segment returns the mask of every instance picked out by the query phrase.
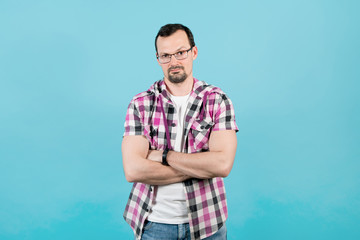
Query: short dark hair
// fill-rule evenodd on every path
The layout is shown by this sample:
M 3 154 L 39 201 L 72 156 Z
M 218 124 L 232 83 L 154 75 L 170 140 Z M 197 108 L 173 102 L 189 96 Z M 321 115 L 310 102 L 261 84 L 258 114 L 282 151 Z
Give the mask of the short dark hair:
M 174 33 L 179 30 L 183 30 L 186 33 L 191 47 L 194 47 L 195 45 L 193 34 L 189 28 L 181 24 L 167 24 L 163 26 L 162 26 L 159 31 L 155 39 L 155 48 L 157 53 L 157 40 L 159 36 L 163 37 L 167 37 L 172 35 Z

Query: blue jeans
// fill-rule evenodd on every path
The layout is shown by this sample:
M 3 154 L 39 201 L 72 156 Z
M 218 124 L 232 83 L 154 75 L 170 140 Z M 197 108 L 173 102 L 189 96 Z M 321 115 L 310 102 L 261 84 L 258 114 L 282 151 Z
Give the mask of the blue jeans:
M 188 223 L 184 224 L 166 224 L 147 221 L 145 223 L 141 240 L 191 240 L 189 224 Z M 205 239 L 206 240 L 227 240 L 227 232 L 225 224 L 215 234 Z

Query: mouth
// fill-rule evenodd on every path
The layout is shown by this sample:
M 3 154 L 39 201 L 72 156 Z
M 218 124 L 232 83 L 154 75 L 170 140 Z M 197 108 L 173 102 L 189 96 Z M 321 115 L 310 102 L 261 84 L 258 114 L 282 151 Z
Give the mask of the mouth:
M 169 68 L 169 73 L 173 73 L 174 74 L 178 73 L 182 70 L 184 70 L 180 67 L 172 67 L 174 68 Z

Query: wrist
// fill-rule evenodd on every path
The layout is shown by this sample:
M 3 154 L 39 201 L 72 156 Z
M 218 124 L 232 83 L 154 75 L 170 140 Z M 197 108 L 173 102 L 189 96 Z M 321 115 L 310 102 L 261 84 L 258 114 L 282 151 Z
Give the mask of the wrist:
M 167 157 L 169 150 L 167 147 L 163 152 L 162 157 L 162 163 L 161 161 L 162 165 L 169 166 L 168 162 L 167 161 Z

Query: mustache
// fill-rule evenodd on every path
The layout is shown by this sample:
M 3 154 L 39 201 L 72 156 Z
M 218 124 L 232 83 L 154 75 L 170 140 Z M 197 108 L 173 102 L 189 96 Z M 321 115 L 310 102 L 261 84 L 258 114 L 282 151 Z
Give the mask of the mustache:
M 173 66 L 169 68 L 168 71 L 169 72 L 172 70 L 179 70 L 177 69 L 181 70 L 180 69 L 183 70 L 184 70 L 184 67 L 182 66 Z

